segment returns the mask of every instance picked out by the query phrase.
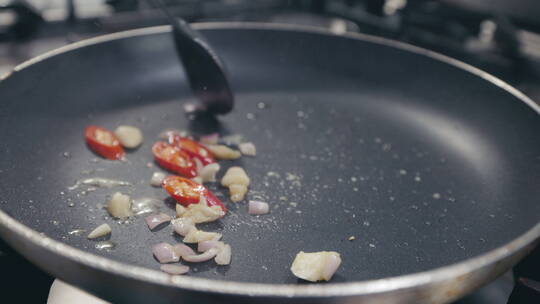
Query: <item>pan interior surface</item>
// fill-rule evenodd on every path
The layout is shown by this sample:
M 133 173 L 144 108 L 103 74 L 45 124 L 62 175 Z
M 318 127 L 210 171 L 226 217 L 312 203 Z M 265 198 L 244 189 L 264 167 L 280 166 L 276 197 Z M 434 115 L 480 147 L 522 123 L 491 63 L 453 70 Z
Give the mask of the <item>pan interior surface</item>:
M 257 217 L 248 215 L 246 203 L 230 203 L 226 190 L 215 185 L 208 186 L 225 200 L 230 213 L 218 222 L 200 225 L 199 229 L 221 232 L 234 251 L 231 266 L 216 266 L 214 261 L 193 265 L 190 275 L 223 280 L 268 283 L 293 283 L 298 281 L 288 270 L 297 251 L 340 251 L 343 262 L 333 282 L 375 279 L 428 270 L 473 257 L 503 245 L 522 234 L 539 222 L 540 139 L 535 131 L 540 130 L 539 114 L 513 95 L 487 81 L 454 66 L 421 55 L 375 43 L 322 34 L 275 30 L 225 28 L 203 31 L 228 66 L 237 102 L 234 112 L 215 121 L 191 121 L 182 114 L 182 103 L 192 99 L 167 32 L 130 37 L 79 48 L 47 59 L 13 74 L 0 84 L 1 209 L 29 227 L 71 246 L 116 260 L 155 269 L 160 267 L 151 254 L 152 245 L 161 242 L 181 242 L 169 226 L 154 232 L 149 231 L 142 215 L 125 221 L 110 220 L 103 206 L 109 195 L 120 190 L 133 198 L 152 197 L 164 201 L 160 211 L 174 215 L 174 206 L 163 190 L 149 186 L 149 177 L 160 168 L 152 164 L 151 146 L 161 131 L 168 128 L 184 129 L 196 134 L 218 131 L 223 135 L 238 134 L 257 145 L 257 157 L 222 162 L 220 177 L 231 164 L 244 167 L 252 181 L 248 198 L 267 201 L 271 206 L 270 214 Z M 144 132 L 145 142 L 136 151 L 128 151 L 126 162 L 102 160 L 87 149 L 81 133 L 90 123 L 113 129 L 120 124 L 136 125 Z M 79 179 L 102 177 L 129 181 L 133 186 L 89 190 L 87 186 L 69 190 Z M 111 224 L 114 249 L 100 249 L 97 242 L 85 239 L 88 232 L 104 222 Z

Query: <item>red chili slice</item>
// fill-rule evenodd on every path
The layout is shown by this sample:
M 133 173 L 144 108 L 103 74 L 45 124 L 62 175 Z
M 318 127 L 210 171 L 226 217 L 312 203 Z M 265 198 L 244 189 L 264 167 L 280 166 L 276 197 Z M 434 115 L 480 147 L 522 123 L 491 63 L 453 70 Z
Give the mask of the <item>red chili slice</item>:
M 164 179 L 162 184 L 164 189 L 168 192 L 170 196 L 174 199 L 180 204 L 187 207 L 189 205 L 198 203 L 201 195 L 205 197 L 208 206 L 219 206 L 224 212 L 228 211 L 221 201 L 216 197 L 206 188 L 204 186 L 186 178 L 181 177 L 177 176 L 169 176 Z
M 205 198 L 208 206 L 214 206 L 216 205 L 221 207 L 224 212 L 227 212 L 227 210 L 225 206 L 223 204 L 213 193 L 208 190 L 207 191 L 205 194 Z
M 215 162 L 213 155 L 208 149 L 201 144 L 189 138 L 176 135 L 171 135 L 168 139 L 170 144 L 174 145 L 178 147 L 189 155 L 193 158 L 196 158 L 200 160 L 204 166 Z
M 159 166 L 163 167 L 163 168 L 178 174 L 191 178 L 197 176 L 197 172 L 195 164 L 191 159 L 188 154 L 173 146 L 164 142 L 157 142 L 153 145 L 152 149 L 155 159 Z
M 123 158 L 125 154 L 124 150 L 121 145 L 117 137 L 110 131 L 104 128 L 96 126 L 91 125 L 86 127 L 85 132 L 85 139 L 87 144 L 94 152 L 103 157 L 108 159 L 115 160 Z

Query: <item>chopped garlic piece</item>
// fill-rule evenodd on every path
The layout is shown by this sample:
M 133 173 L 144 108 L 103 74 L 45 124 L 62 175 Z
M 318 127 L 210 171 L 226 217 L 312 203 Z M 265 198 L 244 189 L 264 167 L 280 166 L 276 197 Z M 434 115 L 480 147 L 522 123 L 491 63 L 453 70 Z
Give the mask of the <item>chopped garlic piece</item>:
M 188 233 L 184 238 L 183 242 L 186 243 L 199 243 L 204 241 L 217 240 L 221 239 L 221 234 L 213 232 L 207 232 L 193 228 Z
M 187 218 L 178 218 L 171 221 L 174 231 L 180 235 L 184 236 L 188 234 L 191 229 L 195 228 L 195 226 L 192 220 Z
M 251 156 L 255 156 L 256 154 L 256 148 L 254 144 L 250 142 L 246 142 L 248 143 L 243 143 L 239 144 L 239 148 L 242 154 L 244 155 Z
M 229 186 L 230 196 L 231 201 L 235 202 L 239 202 L 243 200 L 247 191 L 247 186 L 243 185 L 235 184 L 233 184 Z
M 114 133 L 124 147 L 133 149 L 142 144 L 143 138 L 142 132 L 137 128 L 132 126 L 122 125 L 117 127 Z
M 97 227 L 91 232 L 88 234 L 87 238 L 89 239 L 93 239 L 97 238 L 102 237 L 111 233 L 111 227 L 107 224 L 106 223 Z
M 321 252 L 306 253 L 302 251 L 297 254 L 295 259 L 292 264 L 291 269 L 294 275 L 302 279 L 314 282 L 322 280 L 329 281 L 341 262 L 340 254 L 336 252 L 321 251 Z
M 198 173 L 200 172 L 200 171 L 203 167 L 203 163 L 197 158 L 192 158 L 192 160 L 195 164 L 197 174 Z
M 241 157 L 241 153 L 238 151 L 232 149 L 224 145 L 206 145 L 206 146 L 212 153 L 215 158 L 223 160 L 227 160 L 236 159 Z
M 200 176 L 202 182 L 215 182 L 216 180 L 216 175 L 217 173 L 220 169 L 220 165 L 216 163 L 212 163 L 203 167 L 199 172 L 199 178 Z
M 165 178 L 166 176 L 164 173 L 160 172 L 154 172 L 150 180 L 150 184 L 155 187 L 161 187 L 162 182 Z
M 221 181 L 222 185 L 227 187 L 234 184 L 243 185 L 247 186 L 250 184 L 250 180 L 246 173 L 241 167 L 235 166 L 234 167 L 230 167 L 226 172 Z
M 177 217 L 181 217 L 186 211 L 187 209 L 183 206 L 179 204 L 176 204 L 176 215 Z
M 231 249 L 230 245 L 226 244 L 223 245 L 223 246 L 216 256 L 214 260 L 219 265 L 226 265 L 230 264 L 231 260 Z
M 230 167 L 226 172 L 221 181 L 221 184 L 224 186 L 229 187 L 230 197 L 233 202 L 238 202 L 244 199 L 245 195 L 247 192 L 247 187 L 250 183 L 250 180 L 245 171 L 240 167 L 234 166 L 236 167 Z
M 124 218 L 128 217 L 132 215 L 131 208 L 131 200 L 129 196 L 121 193 L 117 192 L 112 195 L 111 199 L 107 202 L 107 209 L 111 216 L 118 218 Z
M 220 206 L 208 206 L 206 200 L 204 196 L 200 196 L 200 200 L 198 204 L 190 204 L 180 216 L 180 217 L 185 218 L 189 218 L 195 223 L 201 223 L 214 221 L 224 216 L 225 213 Z

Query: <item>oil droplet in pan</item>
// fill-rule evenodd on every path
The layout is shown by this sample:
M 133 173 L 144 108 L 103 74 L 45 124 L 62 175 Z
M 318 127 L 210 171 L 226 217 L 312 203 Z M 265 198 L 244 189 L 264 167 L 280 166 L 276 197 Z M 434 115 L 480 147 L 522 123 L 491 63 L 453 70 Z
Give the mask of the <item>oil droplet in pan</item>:
M 160 200 L 153 198 L 144 197 L 132 201 L 132 212 L 136 215 L 140 215 L 150 213 L 156 213 L 159 209 L 159 205 L 164 203 Z
M 83 234 L 83 233 L 87 231 L 83 229 L 75 229 L 73 230 L 68 232 L 69 235 L 75 235 L 79 236 Z
M 96 242 L 95 248 L 99 250 L 111 250 L 115 248 L 117 244 L 111 241 L 102 241 L 97 243 Z

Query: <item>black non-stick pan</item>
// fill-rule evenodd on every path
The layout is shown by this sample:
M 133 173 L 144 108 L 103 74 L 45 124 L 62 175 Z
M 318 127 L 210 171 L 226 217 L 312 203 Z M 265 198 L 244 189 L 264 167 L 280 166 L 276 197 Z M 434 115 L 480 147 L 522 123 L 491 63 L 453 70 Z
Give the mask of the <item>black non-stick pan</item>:
M 182 103 L 193 100 L 174 51 L 168 27 L 150 28 L 115 34 L 74 44 L 20 65 L 0 83 L 0 209 L 0 234 L 19 252 L 51 274 L 117 303 L 445 303 L 464 295 L 504 272 L 534 246 L 540 234 L 540 136 L 539 108 L 531 100 L 502 81 L 465 64 L 422 49 L 387 40 L 355 34 L 336 35 L 317 30 L 265 25 L 216 24 L 198 26 L 226 63 L 236 97 L 235 111 L 216 120 L 187 120 L 182 111 Z M 212 262 L 194 265 L 189 275 L 173 278 L 158 271 L 159 265 L 151 255 L 151 245 L 160 242 L 178 242 L 170 226 L 155 232 L 148 231 L 143 216 L 117 223 L 101 208 L 109 194 L 120 190 L 135 198 L 152 197 L 163 200 L 162 211 L 174 215 L 173 206 L 162 189 L 149 187 L 150 174 L 161 169 L 147 165 L 152 162 L 151 146 L 161 131 L 168 128 L 186 129 L 196 134 L 218 131 L 221 135 L 240 134 L 257 145 L 258 156 L 221 163 L 225 166 L 241 165 L 252 179 L 248 197 L 270 202 L 271 214 L 257 217 L 247 215 L 246 203 L 228 203 L 226 191 L 216 185 L 209 186 L 227 202 L 230 213 L 218 222 L 199 226 L 204 230 L 221 232 L 234 251 L 231 265 L 218 267 Z M 126 162 L 102 160 L 91 152 L 84 143 L 83 130 L 89 123 L 113 129 L 120 124 L 136 125 L 144 132 L 145 142 L 139 149 L 128 153 Z M 343 263 L 330 283 L 307 284 L 294 277 L 289 269 L 296 252 L 334 250 L 341 253 Z M 69 233 L 81 228 L 88 231 L 105 221 L 112 226 L 113 249 L 100 249 L 83 234 Z M 82 178 L 103 177 L 128 181 L 134 186 L 88 191 L 84 188 L 68 189 Z

